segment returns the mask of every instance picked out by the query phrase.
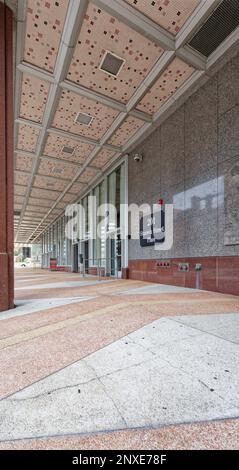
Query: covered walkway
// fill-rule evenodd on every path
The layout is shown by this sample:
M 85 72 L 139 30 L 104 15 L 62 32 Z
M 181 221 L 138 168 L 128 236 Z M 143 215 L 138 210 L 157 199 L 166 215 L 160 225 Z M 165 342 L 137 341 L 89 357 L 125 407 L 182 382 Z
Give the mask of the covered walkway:
M 0 411 L 2 418 L 0 428 L 0 449 L 19 448 L 93 448 L 151 449 L 162 448 L 236 448 L 239 427 L 237 418 L 239 413 L 238 380 L 239 348 L 238 334 L 239 326 L 239 299 L 233 296 L 167 286 L 155 285 L 139 281 L 103 279 L 99 281 L 93 277 L 82 278 L 79 274 L 59 273 L 24 268 L 16 271 L 16 309 L 1 313 L 0 361 L 2 377 Z

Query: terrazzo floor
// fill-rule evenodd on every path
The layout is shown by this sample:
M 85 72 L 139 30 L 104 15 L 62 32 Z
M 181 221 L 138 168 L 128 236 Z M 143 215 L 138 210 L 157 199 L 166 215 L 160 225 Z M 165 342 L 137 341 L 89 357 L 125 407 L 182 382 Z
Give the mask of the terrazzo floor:
M 139 281 L 84 278 L 77 274 L 65 273 L 52 273 L 38 269 L 24 268 L 16 272 L 16 309 L 0 314 L 0 396 L 0 449 L 77 449 L 234 449 L 239 447 L 239 380 L 239 297 L 152 284 Z

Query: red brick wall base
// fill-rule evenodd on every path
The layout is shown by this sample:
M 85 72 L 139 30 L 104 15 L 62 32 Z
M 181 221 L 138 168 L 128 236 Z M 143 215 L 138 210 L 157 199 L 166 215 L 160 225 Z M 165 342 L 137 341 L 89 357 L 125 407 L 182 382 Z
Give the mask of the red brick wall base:
M 202 269 L 199 275 L 199 289 L 206 290 L 228 294 L 239 295 L 239 256 L 233 256 L 231 257 L 214 257 L 192 258 L 182 258 L 163 260 L 158 259 L 142 260 L 133 260 L 129 261 L 129 278 L 132 279 L 150 282 L 174 285 L 183 287 L 196 288 L 197 284 L 195 267 L 196 263 L 202 264 Z M 178 270 L 178 263 L 189 263 L 189 272 L 182 272 Z M 164 263 L 169 261 L 169 267 L 159 267 L 160 263 Z

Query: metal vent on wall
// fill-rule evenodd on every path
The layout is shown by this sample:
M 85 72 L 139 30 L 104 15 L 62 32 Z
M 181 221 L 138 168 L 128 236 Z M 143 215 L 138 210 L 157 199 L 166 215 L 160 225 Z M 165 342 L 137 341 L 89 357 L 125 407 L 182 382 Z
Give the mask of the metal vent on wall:
M 220 4 L 214 11 L 212 14 L 196 33 L 189 43 L 189 45 L 200 53 L 207 57 L 209 57 L 211 53 L 215 51 L 218 47 L 239 25 L 239 4 L 238 0 L 223 0 Z
M 99 69 L 106 73 L 111 75 L 115 77 L 117 77 L 121 70 L 126 60 L 108 51 L 106 51 L 100 64 Z
M 79 112 L 76 117 L 75 120 L 75 122 L 88 126 L 90 125 L 93 119 L 93 117 L 92 116 L 85 113 Z

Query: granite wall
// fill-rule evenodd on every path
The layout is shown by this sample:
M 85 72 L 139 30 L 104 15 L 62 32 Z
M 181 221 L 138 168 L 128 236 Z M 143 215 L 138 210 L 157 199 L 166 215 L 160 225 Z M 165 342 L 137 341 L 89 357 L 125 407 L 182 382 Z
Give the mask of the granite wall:
M 239 185 L 239 54 L 229 62 L 201 88 L 187 100 L 185 104 L 172 115 L 142 143 L 133 151 L 144 154 L 142 163 L 135 163 L 132 155 L 129 156 L 129 203 L 155 203 L 162 197 L 166 203 L 174 203 L 174 243 L 172 249 L 158 252 L 152 247 L 141 248 L 138 240 L 129 240 L 129 260 L 141 260 L 145 259 L 226 256 L 239 255 L 239 208 L 238 203 Z

